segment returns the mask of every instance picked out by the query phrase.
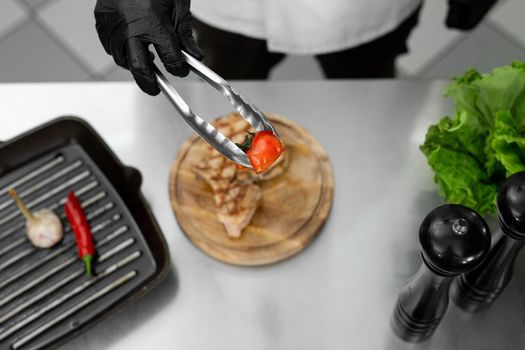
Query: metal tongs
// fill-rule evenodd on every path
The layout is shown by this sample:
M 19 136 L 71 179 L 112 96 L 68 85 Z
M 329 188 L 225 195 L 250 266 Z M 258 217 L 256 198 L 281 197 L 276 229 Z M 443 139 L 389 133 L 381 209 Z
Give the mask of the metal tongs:
M 189 125 L 206 141 L 222 154 L 236 163 L 245 167 L 252 169 L 252 166 L 246 154 L 233 142 L 221 133 L 212 125 L 194 113 L 183 99 L 157 67 L 155 67 L 156 79 L 158 86 L 170 102 Z M 182 52 L 191 70 L 205 81 L 223 94 L 235 108 L 243 118 L 247 121 L 258 131 L 270 131 L 277 137 L 279 137 L 276 131 L 268 120 L 258 108 L 249 102 L 226 81 L 209 68 L 187 53 L 183 51 Z

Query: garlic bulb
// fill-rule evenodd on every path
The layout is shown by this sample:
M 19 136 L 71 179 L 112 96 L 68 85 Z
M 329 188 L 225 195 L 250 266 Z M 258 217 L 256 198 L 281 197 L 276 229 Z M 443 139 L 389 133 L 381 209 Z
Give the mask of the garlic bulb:
M 32 244 L 40 248 L 49 248 L 57 244 L 63 238 L 63 230 L 61 221 L 52 211 L 45 209 L 33 213 L 34 220 L 27 220 L 26 227 L 27 235 Z
M 53 212 L 51 210 L 45 209 L 32 213 L 26 207 L 14 189 L 8 191 L 14 199 L 20 210 L 26 218 L 26 230 L 28 238 L 34 246 L 41 248 L 49 248 L 57 244 L 63 238 L 63 229 L 62 224 L 58 216 Z

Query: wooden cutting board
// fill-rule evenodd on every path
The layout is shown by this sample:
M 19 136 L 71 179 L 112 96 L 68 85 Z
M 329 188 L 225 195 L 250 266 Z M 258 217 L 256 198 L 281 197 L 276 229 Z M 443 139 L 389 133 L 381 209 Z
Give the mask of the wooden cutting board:
M 329 158 L 321 145 L 307 130 L 287 118 L 273 114 L 266 113 L 284 142 L 289 159 L 289 164 L 286 171 L 276 178 L 258 183 L 262 191 L 262 199 L 256 212 L 250 223 L 244 230 L 241 238 L 233 239 L 228 237 L 223 225 L 218 220 L 211 187 L 194 172 L 194 167 L 203 156 L 201 151 L 203 140 L 196 135 L 188 139 L 181 147 L 171 170 L 170 179 L 170 198 L 175 215 L 182 230 L 191 241 L 206 254 L 218 260 L 235 265 L 253 266 L 275 263 L 296 254 L 305 248 L 316 235 L 327 218 L 333 201 L 334 180 Z

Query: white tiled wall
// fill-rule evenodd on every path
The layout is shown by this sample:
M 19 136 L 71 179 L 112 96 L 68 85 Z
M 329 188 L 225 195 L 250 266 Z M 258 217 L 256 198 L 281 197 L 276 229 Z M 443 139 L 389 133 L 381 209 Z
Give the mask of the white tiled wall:
M 457 45 L 447 52 L 435 63 L 422 72 L 422 77 L 431 78 L 447 77 L 453 75 L 460 75 L 467 69 L 472 67 L 484 72 L 490 71 L 495 67 L 509 63 L 519 58 L 525 59 L 524 51 L 519 48 L 508 37 L 504 36 L 492 26 L 488 25 L 484 25 L 479 27 L 471 34 L 462 41 L 460 45 Z M 490 52 L 490 54 L 480 55 L 476 47 L 484 46 L 484 52 Z
M 489 22 L 495 26 L 501 29 L 509 36 L 518 42 L 523 47 L 525 47 L 525 0 L 508 0 L 497 7 L 496 7 L 489 17 Z
M 105 53 L 98 40 L 94 26 L 93 8 L 96 0 L 0 0 L 0 82 L 21 81 L 69 81 L 92 80 L 131 80 L 130 74 L 114 65 L 112 58 Z M 420 18 L 419 24 L 412 34 L 409 43 L 410 53 L 399 59 L 398 66 L 402 78 L 447 78 L 460 73 L 470 66 L 484 70 L 516 60 L 525 60 L 525 0 L 501 0 L 485 22 L 472 32 L 464 33 L 446 29 L 444 25 L 448 0 L 426 0 Z M 322 73 L 317 62 L 310 57 L 293 56 L 288 58 L 272 72 L 271 79 L 321 79 Z
M 4 38 L 13 28 L 27 20 L 28 16 L 26 8 L 16 0 L 2 0 L 0 3 L 0 39 Z
M 448 1 L 442 0 L 429 0 L 424 2 L 420 15 L 418 25 L 412 33 L 409 39 L 408 45 L 410 52 L 398 60 L 398 66 L 404 76 L 418 76 L 428 65 L 432 64 L 435 59 L 439 57 L 459 40 L 461 40 L 466 34 L 453 30 L 447 29 L 444 24 L 447 11 L 447 5 Z
M 96 1 L 94 0 L 56 0 L 37 11 L 37 17 L 46 26 L 51 30 L 54 36 L 61 39 L 83 62 L 85 67 L 89 67 L 92 74 L 104 75 L 110 69 L 114 66 L 113 60 L 104 50 L 99 41 L 94 25 L 95 21 L 93 11 Z
M 30 22 L 13 32 L 0 42 L 0 81 L 18 81 L 22 82 L 41 81 L 72 81 L 89 79 L 90 75 L 44 32 L 34 23 Z

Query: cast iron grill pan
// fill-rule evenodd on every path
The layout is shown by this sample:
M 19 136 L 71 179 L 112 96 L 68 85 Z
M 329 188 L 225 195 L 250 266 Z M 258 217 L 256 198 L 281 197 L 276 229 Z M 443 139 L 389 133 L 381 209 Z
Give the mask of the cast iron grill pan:
M 122 166 L 100 138 L 88 125 L 76 118 L 61 118 L 0 146 L 0 349 L 38 349 L 55 347 L 147 291 L 163 277 L 169 264 L 165 241 L 140 193 L 140 174 L 132 168 Z M 35 248 L 25 235 L 25 219 L 7 193 L 7 189 L 15 187 L 31 211 L 48 208 L 59 214 L 65 230 L 63 241 L 50 249 Z M 79 259 L 75 240 L 63 209 L 69 191 L 74 191 L 79 198 L 92 228 L 97 254 L 94 263 L 95 279 L 85 276 L 82 263 Z

